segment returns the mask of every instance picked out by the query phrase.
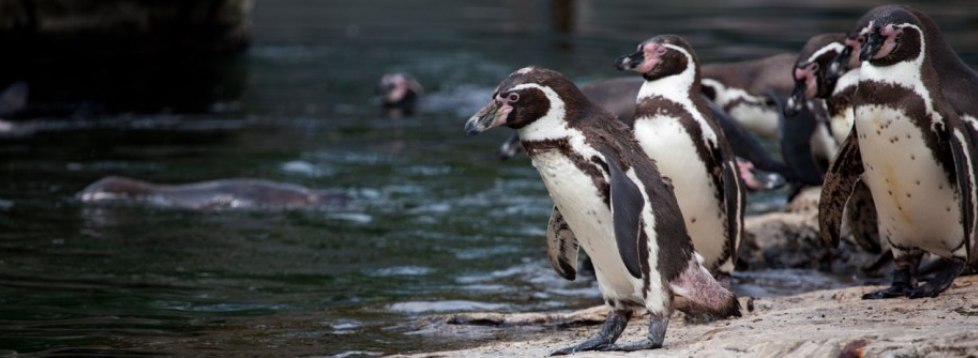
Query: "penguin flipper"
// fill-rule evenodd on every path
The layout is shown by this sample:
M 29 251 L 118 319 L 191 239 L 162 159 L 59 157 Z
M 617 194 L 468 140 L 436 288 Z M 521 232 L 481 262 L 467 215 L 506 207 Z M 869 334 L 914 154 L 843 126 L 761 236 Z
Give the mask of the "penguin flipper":
M 552 266 L 557 273 L 565 279 L 573 281 L 576 277 L 576 273 L 578 260 L 579 246 L 576 237 L 569 227 L 558 209 L 554 207 L 548 224 L 547 233 L 547 252 Z
M 724 189 L 724 201 L 726 217 L 726 226 L 730 239 L 727 243 L 732 263 L 736 264 L 739 254 L 740 246 L 743 236 L 743 212 L 745 197 L 745 188 L 740 179 L 739 172 L 735 158 L 731 158 L 723 163 L 723 172 L 722 177 Z
M 970 265 L 978 264 L 978 240 L 975 236 L 978 228 L 978 217 L 975 212 L 978 205 L 978 188 L 975 183 L 978 179 L 978 168 L 976 148 L 975 129 L 968 126 L 956 116 L 949 116 L 950 130 L 949 140 L 955 168 L 956 177 L 962 200 L 960 202 L 964 225 L 965 244 L 967 248 L 967 255 L 966 259 Z
M 629 273 L 636 278 L 642 278 L 642 273 L 639 258 L 639 248 L 642 229 L 642 224 L 640 219 L 645 208 L 645 200 L 639 188 L 623 171 L 620 163 L 615 160 L 616 156 L 603 152 L 606 162 L 610 178 L 610 200 L 615 236 L 620 255 Z
M 864 170 L 859 146 L 856 128 L 854 127 L 840 148 L 837 156 L 826 174 L 819 201 L 819 235 L 823 243 L 831 247 L 837 247 L 840 240 L 840 234 L 841 224 L 846 203 L 861 175 Z

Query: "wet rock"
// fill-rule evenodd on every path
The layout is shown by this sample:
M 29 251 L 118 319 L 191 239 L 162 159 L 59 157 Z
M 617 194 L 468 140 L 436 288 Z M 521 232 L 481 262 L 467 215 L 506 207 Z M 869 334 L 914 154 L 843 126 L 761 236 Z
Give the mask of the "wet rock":
M 790 268 L 831 268 L 836 271 L 846 271 L 871 266 L 878 258 L 878 252 L 870 252 L 855 243 L 848 222 L 843 225 L 843 239 L 839 247 L 828 250 L 818 238 L 819 227 L 818 220 L 818 201 L 821 190 L 820 186 L 802 190 L 788 205 L 783 211 L 745 217 L 745 233 L 739 258 L 741 269 Z
M 922 356 L 965 357 L 978 351 L 978 332 L 974 328 L 974 317 L 967 314 L 978 311 L 978 306 L 972 298 L 978 295 L 978 277 L 959 277 L 950 289 L 937 298 L 916 300 L 903 299 L 877 300 L 862 300 L 860 295 L 878 288 L 867 286 L 813 292 L 795 296 L 755 299 L 756 309 L 741 318 L 717 321 L 705 324 L 689 324 L 678 318 L 681 314 L 675 313 L 667 333 L 664 348 L 628 354 L 617 352 L 598 352 L 581 354 L 591 357 L 649 356 L 688 357 L 757 357 Z M 530 336 L 518 336 L 515 342 L 496 341 L 466 350 L 418 354 L 413 357 L 484 357 L 495 356 L 518 357 L 539 357 L 548 355 L 552 351 L 580 341 L 596 332 L 599 322 L 592 326 L 550 330 Z M 633 318 L 619 342 L 631 342 L 644 339 L 646 332 L 646 318 Z M 501 322 L 512 321 L 522 322 L 527 314 L 515 314 L 506 319 L 505 314 L 492 314 L 493 319 Z M 553 321 L 541 320 L 543 324 Z
M 597 306 L 582 310 L 569 312 L 535 313 L 536 312 L 524 313 L 472 312 L 455 314 L 436 318 L 436 320 L 451 324 L 497 326 L 547 326 L 558 327 L 588 325 L 596 325 L 604 322 L 607 316 L 607 309 L 603 306 Z

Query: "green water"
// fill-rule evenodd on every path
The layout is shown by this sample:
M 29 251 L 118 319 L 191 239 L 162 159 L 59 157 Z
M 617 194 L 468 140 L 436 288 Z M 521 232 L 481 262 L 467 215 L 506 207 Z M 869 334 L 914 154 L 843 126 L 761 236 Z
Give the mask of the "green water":
M 201 111 L 112 112 L 89 119 L 103 125 L 52 126 L 30 137 L 0 139 L 0 259 L 0 354 L 232 356 L 317 356 L 432 351 L 539 333 L 508 329 L 469 329 L 449 334 L 429 318 L 439 313 L 473 310 L 517 311 L 574 309 L 600 303 L 592 281 L 564 282 L 548 267 L 543 239 L 550 203 L 535 171 L 524 158 L 503 163 L 495 159 L 496 146 L 510 133 L 503 131 L 465 138 L 461 125 L 508 72 L 531 63 L 557 69 L 582 82 L 621 75 L 612 68 L 613 60 L 653 34 L 671 32 L 689 37 L 705 61 L 731 60 L 797 50 L 812 33 L 845 30 L 872 2 L 801 6 L 773 1 L 744 3 L 689 1 L 677 6 L 640 1 L 581 1 L 578 27 L 570 36 L 550 30 L 545 2 L 456 1 L 258 1 L 256 2 L 253 47 L 239 58 L 221 61 L 214 102 Z M 87 205 L 74 198 L 89 183 L 108 175 L 123 175 L 157 182 L 180 183 L 230 177 L 255 177 L 350 193 L 354 201 L 342 209 L 299 211 L 183 211 L 132 205 Z M 400 120 L 381 118 L 372 87 L 385 71 L 412 72 L 425 85 L 428 96 L 418 116 Z M 803 270 L 747 273 L 739 277 L 742 292 L 757 295 L 785 294 L 843 285 L 846 281 Z M 977 9 L 961 1 L 921 3 L 923 8 L 941 17 L 951 40 L 970 63 L 978 63 Z M 781 196 L 752 197 L 754 204 L 779 203 Z M 161 108 L 180 92 L 156 100 Z M 85 82 L 73 87 L 113 85 Z

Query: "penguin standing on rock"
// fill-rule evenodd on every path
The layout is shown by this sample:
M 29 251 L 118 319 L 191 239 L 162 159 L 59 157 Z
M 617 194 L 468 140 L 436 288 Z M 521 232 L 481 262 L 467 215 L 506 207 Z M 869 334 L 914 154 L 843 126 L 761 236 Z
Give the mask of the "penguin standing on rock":
M 685 39 L 674 35 L 661 35 L 639 44 L 637 52 L 619 58 L 616 63 L 618 70 L 632 70 L 641 74 L 645 81 L 638 94 L 635 117 L 625 122 L 632 128 L 632 133 L 647 155 L 655 161 L 662 175 L 670 179 L 696 252 L 703 256 L 705 265 L 717 279 L 728 286 L 743 233 L 744 188 L 738 173 L 737 161 L 724 133 L 709 109 L 706 99 L 701 96 L 699 63 L 691 46 Z
M 465 123 L 466 133 L 474 134 L 502 125 L 517 129 L 522 144 L 538 171 L 555 205 L 548 232 L 548 246 L 555 271 L 571 280 L 575 274 L 578 247 L 583 248 L 593 262 L 597 281 L 606 305 L 612 310 L 597 336 L 577 345 L 556 351 L 554 356 L 592 350 L 614 350 L 627 351 L 662 347 L 672 307 L 673 296 L 681 296 L 691 302 L 690 308 L 717 316 L 740 316 L 740 307 L 735 295 L 714 280 L 702 263 L 702 257 L 694 251 L 671 186 L 662 178 L 653 160 L 647 157 L 624 123 L 588 100 L 574 84 L 560 73 L 542 68 L 526 67 L 513 73 L 498 86 L 491 101 Z M 628 345 L 615 344 L 632 314 L 632 309 L 642 307 L 651 314 L 647 339 Z
M 859 58 L 862 62 L 858 87 L 852 101 L 855 123 L 828 175 L 821 195 L 819 219 L 822 238 L 835 247 L 839 239 L 839 223 L 846 200 L 857 182 L 863 181 L 872 193 L 879 222 L 879 234 L 889 242 L 894 258 L 895 266 L 891 287 L 863 295 L 864 300 L 906 296 L 910 298 L 935 297 L 948 288 L 968 263 L 974 264 L 976 259 L 975 235 L 976 183 L 978 176 L 974 129 L 960 117 L 945 96 L 947 89 L 936 65 L 955 55 L 944 43 L 936 27 L 917 16 L 919 12 L 903 6 L 883 6 L 872 10 L 860 20 L 850 37 L 862 36 Z M 931 281 L 918 285 L 916 271 L 921 257 L 926 251 L 941 257 L 941 264 Z

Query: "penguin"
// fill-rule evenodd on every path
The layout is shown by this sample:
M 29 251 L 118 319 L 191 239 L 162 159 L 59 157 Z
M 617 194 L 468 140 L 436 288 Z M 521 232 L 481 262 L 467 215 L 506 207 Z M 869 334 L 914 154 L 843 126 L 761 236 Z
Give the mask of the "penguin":
M 629 77 L 620 77 L 601 80 L 582 85 L 580 89 L 588 99 L 597 104 L 605 110 L 615 115 L 618 119 L 631 118 L 634 114 L 635 107 L 634 98 L 643 82 L 641 78 Z M 511 159 L 523 150 L 519 145 L 519 135 L 515 133 L 502 144 L 497 152 L 500 159 L 505 160 Z
M 828 33 L 812 36 L 799 53 L 793 72 L 795 86 L 785 108 L 785 112 L 798 112 L 802 105 L 812 105 L 814 99 L 824 99 L 829 124 L 827 127 L 832 137 L 831 148 L 828 147 L 830 162 L 836 157 L 840 146 L 848 135 L 853 125 L 852 97 L 856 90 L 859 78 L 859 66 L 846 63 L 843 68 L 847 70 L 839 77 L 829 76 L 828 72 L 833 62 L 845 49 L 846 33 Z M 845 217 L 855 242 L 867 251 L 877 253 L 890 250 L 885 242 L 881 242 L 878 234 L 875 207 L 871 194 L 863 182 L 858 182 L 846 206 L 847 213 Z
M 381 98 L 382 107 L 386 116 L 393 118 L 399 118 L 413 115 L 419 99 L 423 94 L 423 88 L 417 80 L 412 76 L 405 73 L 389 73 L 383 75 L 377 86 L 377 91 Z
M 659 35 L 639 44 L 637 52 L 620 57 L 616 62 L 617 69 L 636 71 L 646 80 L 636 98 L 637 105 L 634 117 L 626 122 L 632 130 L 632 134 L 648 156 L 655 161 L 662 175 L 671 180 L 695 250 L 703 256 L 705 265 L 717 279 L 728 285 L 734 268 L 743 231 L 744 189 L 737 162 L 730 145 L 700 92 L 700 66 L 693 48 L 684 38 L 674 35 Z
M 516 71 L 500 83 L 488 104 L 466 122 L 465 131 L 472 135 L 503 125 L 516 129 L 533 165 L 538 171 L 554 203 L 554 208 L 548 228 L 548 244 L 554 254 L 554 269 L 565 278 L 574 278 L 577 251 L 582 248 L 592 260 L 599 288 L 610 313 L 598 334 L 582 343 L 552 352 L 556 355 L 593 350 L 614 350 L 627 351 L 658 348 L 663 344 L 674 297 L 687 299 L 699 311 L 723 317 L 740 316 L 740 306 L 735 295 L 718 283 L 703 265 L 701 256 L 694 251 L 672 188 L 630 134 L 629 127 L 592 102 L 569 80 L 557 71 L 537 67 L 527 67 Z M 650 320 L 647 339 L 627 345 L 614 344 L 636 307 L 649 311 Z
M 903 6 L 881 6 L 872 10 L 863 17 L 849 36 L 863 38 L 859 45 L 861 61 L 858 86 L 852 101 L 855 122 L 827 176 L 821 196 L 819 218 L 821 238 L 833 247 L 838 244 L 840 220 L 846 200 L 856 184 L 863 181 L 871 192 L 879 222 L 879 233 L 890 244 L 895 266 L 890 287 L 864 294 L 863 299 L 935 297 L 948 288 L 966 265 L 975 263 L 975 209 L 978 204 L 975 193 L 976 170 L 975 133 L 945 97 L 941 77 L 938 72 L 936 57 L 953 56 L 939 39 L 939 32 L 918 16 L 919 12 Z M 926 252 L 941 257 L 941 263 L 930 281 L 918 285 L 916 272 L 921 257 Z
M 790 72 L 797 55 L 789 53 L 781 53 L 776 55 L 736 62 L 707 64 L 702 67 L 702 92 L 709 99 L 721 107 L 724 112 L 757 135 L 778 141 L 782 157 L 789 171 L 783 174 L 792 187 L 791 198 L 805 187 L 821 185 L 829 153 L 818 149 L 828 147 L 828 133 L 819 112 L 806 107 L 798 113 L 787 117 L 782 108 L 794 85 Z
M 782 53 L 760 58 L 728 63 L 714 63 L 704 65 L 701 70 L 703 94 L 716 103 L 728 114 L 754 133 L 768 139 L 779 139 L 779 110 L 769 94 L 772 89 L 780 97 L 787 96 L 793 85 L 790 77 L 786 74 L 793 64 L 796 55 L 788 53 Z
M 927 14 L 915 8 L 907 6 L 900 6 L 905 11 L 911 12 L 917 19 L 930 38 L 927 42 L 931 45 L 927 51 L 934 68 L 939 69 L 940 86 L 944 96 L 959 116 L 972 128 L 978 128 L 978 101 L 974 101 L 974 94 L 978 92 L 978 74 L 962 60 L 943 37 L 935 21 Z M 850 68 L 858 66 L 860 49 L 870 30 L 871 26 L 861 26 L 848 33 L 845 42 L 846 48 L 832 64 L 829 71 L 829 76 L 841 76 Z M 869 25 L 874 11 L 870 11 L 857 23 Z
M 229 178 L 200 182 L 172 185 L 160 184 L 124 177 L 108 176 L 89 185 L 76 195 L 79 200 L 86 203 L 117 202 L 141 203 L 159 207 L 195 210 L 248 209 L 284 210 L 297 209 L 342 207 L 353 199 L 346 193 L 315 190 L 297 185 L 258 179 L 242 178 Z
M 741 175 L 749 190 L 756 191 L 777 189 L 784 185 L 786 181 L 795 181 L 797 176 L 795 171 L 784 163 L 774 158 L 743 125 L 726 114 L 715 103 L 708 101 L 710 109 L 728 138 L 735 154 L 743 159 L 745 164 L 741 166 Z M 588 99 L 615 115 L 620 120 L 630 121 L 635 111 L 635 99 L 645 80 L 640 77 L 619 77 L 592 82 L 581 86 L 580 89 Z M 522 151 L 519 142 L 519 136 L 515 133 L 499 147 L 497 154 L 502 161 L 512 158 Z
M 845 49 L 845 33 L 828 33 L 812 36 L 799 54 L 792 73 L 795 83 L 791 96 L 786 105 L 786 111 L 791 112 L 800 111 L 800 107 L 810 100 L 815 99 L 824 99 L 829 119 L 829 129 L 834 140 L 835 152 L 848 135 L 854 120 L 852 116 L 851 99 L 855 91 L 859 76 L 859 68 L 846 64 L 841 76 L 829 76 L 828 71 L 832 64 Z

